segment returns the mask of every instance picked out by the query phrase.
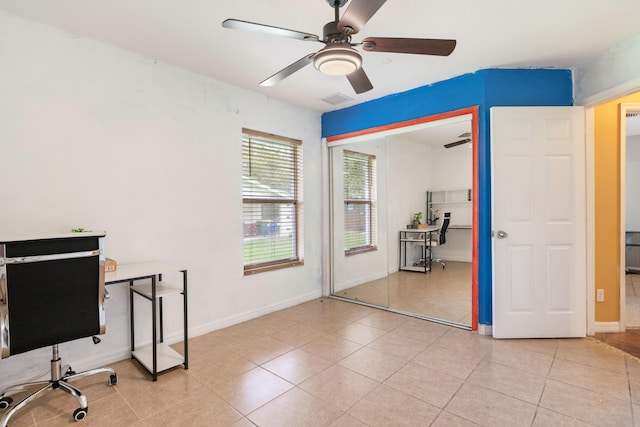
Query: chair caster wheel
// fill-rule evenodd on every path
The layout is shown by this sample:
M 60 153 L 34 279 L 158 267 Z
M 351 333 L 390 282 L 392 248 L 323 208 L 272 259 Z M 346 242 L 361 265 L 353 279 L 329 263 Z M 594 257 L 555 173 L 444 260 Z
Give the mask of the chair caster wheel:
M 0 410 L 2 410 L 6 409 L 10 406 L 13 401 L 14 400 L 10 397 L 5 397 L 0 399 Z
M 88 410 L 88 408 L 79 408 L 75 410 L 73 414 L 73 417 L 75 421 L 80 421 L 86 417 Z
M 109 378 L 109 385 L 112 386 L 117 384 L 118 380 L 117 375 L 115 374 L 111 374 Z

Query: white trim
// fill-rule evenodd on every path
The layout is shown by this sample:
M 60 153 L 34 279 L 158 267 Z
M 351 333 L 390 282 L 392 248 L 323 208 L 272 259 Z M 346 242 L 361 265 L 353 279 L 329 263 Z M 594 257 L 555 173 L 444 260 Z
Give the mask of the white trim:
M 621 327 L 619 322 L 596 322 L 595 325 L 595 332 L 598 333 L 614 333 L 623 332 L 622 330 L 621 332 Z
M 260 317 L 267 314 L 314 300 L 322 296 L 322 290 L 317 290 L 274 304 L 257 309 L 237 314 L 211 322 L 201 324 L 194 328 L 189 328 L 189 339 L 198 336 L 240 323 Z
M 478 324 L 478 333 L 479 335 L 488 336 L 492 336 L 492 325 L 482 324 Z
M 619 298 L 619 314 L 620 332 L 626 331 L 626 288 L 625 284 L 626 280 L 625 274 L 626 262 L 626 253 L 625 249 L 626 237 L 626 107 L 622 102 L 619 106 L 620 115 L 619 122 L 619 181 L 620 185 L 619 196 L 619 203 L 620 225 L 619 230 L 620 234 L 619 241 Z
M 594 106 L 615 100 L 636 92 L 640 89 L 640 77 L 634 79 L 606 90 L 597 94 L 581 99 L 576 99 L 574 103 L 575 105 L 590 106 Z M 574 79 L 574 85 L 575 83 L 575 77 Z
M 473 121 L 473 113 L 467 113 L 465 114 L 457 115 L 452 117 L 435 120 L 422 123 L 404 126 L 396 127 L 389 129 L 377 131 L 329 142 L 328 144 L 331 148 L 344 145 L 370 140 L 386 138 L 386 137 L 429 128 L 468 121 Z
M 627 149 L 626 114 L 629 112 L 636 112 L 640 113 L 640 103 L 620 103 L 619 109 L 620 113 L 620 131 L 619 135 L 620 155 L 619 160 L 620 178 L 620 255 L 619 276 L 620 298 L 620 332 L 626 331 L 626 153 Z
M 362 284 L 374 281 L 388 277 L 389 273 L 386 271 L 372 274 L 349 281 L 337 284 L 338 283 L 334 283 L 333 288 L 333 293 L 335 294 Z
M 330 198 L 332 179 L 330 172 L 331 168 L 329 161 L 329 148 L 325 137 L 322 140 L 321 162 L 322 186 L 322 243 L 322 269 L 323 273 L 322 278 L 322 296 L 329 296 L 331 293 L 331 265 L 330 260 L 332 256 L 331 216 L 330 203 Z M 324 256 L 324 254 L 329 254 L 329 256 Z
M 586 194 L 586 258 L 587 269 L 586 273 L 587 285 L 587 335 L 592 336 L 595 332 L 595 268 L 596 264 L 595 259 L 595 233 L 596 229 L 595 218 L 595 137 L 594 133 L 595 121 L 595 109 L 592 107 L 585 109 L 585 160 Z

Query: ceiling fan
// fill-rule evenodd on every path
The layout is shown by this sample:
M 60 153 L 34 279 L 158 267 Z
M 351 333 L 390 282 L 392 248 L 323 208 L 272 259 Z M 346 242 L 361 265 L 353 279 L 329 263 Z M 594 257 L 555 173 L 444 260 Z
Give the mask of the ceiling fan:
M 337 76 L 345 75 L 356 93 L 360 94 L 373 89 L 372 85 L 362 66 L 362 55 L 353 47 L 361 46 L 364 51 L 449 56 L 456 46 L 456 40 L 437 39 L 395 38 L 369 37 L 358 43 L 351 43 L 351 35 L 357 34 L 387 0 L 353 0 L 340 20 L 339 9 L 349 0 L 325 0 L 335 10 L 335 19 L 324 26 L 322 40 L 316 35 L 278 27 L 234 19 L 227 19 L 221 24 L 225 28 L 238 29 L 308 41 L 324 43 L 325 47 L 318 51 L 307 55 L 286 67 L 260 83 L 261 86 L 272 86 L 311 63 L 324 74 Z
M 445 144 L 444 145 L 445 148 L 452 148 L 461 145 L 465 144 L 472 141 L 471 137 L 470 139 L 471 133 L 467 132 L 464 133 L 458 136 L 460 139 L 460 137 L 464 137 L 464 139 Z

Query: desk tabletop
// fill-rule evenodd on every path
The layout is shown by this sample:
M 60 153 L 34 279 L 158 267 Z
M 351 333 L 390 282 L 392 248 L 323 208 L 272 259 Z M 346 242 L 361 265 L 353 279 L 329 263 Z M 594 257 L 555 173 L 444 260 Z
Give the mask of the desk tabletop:
M 177 272 L 185 270 L 185 268 L 169 263 L 157 261 L 150 261 L 146 262 L 119 264 L 117 266 L 116 271 L 105 273 L 105 284 L 120 282 L 123 282 L 135 279 L 150 277 L 160 274 Z
M 407 229 L 402 229 L 399 231 L 404 232 L 411 232 L 415 233 L 426 232 L 432 232 L 440 230 L 440 226 L 438 225 L 429 225 L 429 226 L 425 228 Z

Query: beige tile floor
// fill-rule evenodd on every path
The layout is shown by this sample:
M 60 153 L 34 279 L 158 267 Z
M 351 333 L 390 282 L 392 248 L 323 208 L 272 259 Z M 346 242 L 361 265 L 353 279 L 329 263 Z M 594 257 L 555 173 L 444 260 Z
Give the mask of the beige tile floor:
M 625 311 L 626 325 L 627 327 L 640 328 L 640 274 L 627 274 L 625 278 L 626 280 L 625 303 Z
M 395 272 L 385 278 L 362 284 L 352 288 L 341 290 L 337 295 L 342 297 L 388 307 L 392 309 L 470 326 L 471 322 L 472 292 L 471 281 L 472 267 L 470 262 L 463 262 L 447 261 L 446 268 L 442 268 L 440 264 L 434 263 L 432 271 L 427 273 L 404 271 Z
M 510 426 L 629 426 L 640 425 L 640 361 L 592 339 L 496 340 L 467 331 L 334 299 L 322 299 L 309 302 L 221 330 L 190 339 L 190 370 L 176 369 L 162 373 L 156 383 L 133 361 L 127 360 L 111 365 L 118 371 L 119 381 L 116 386 L 108 387 L 106 377 L 86 378 L 79 385 L 88 394 L 90 410 L 87 418 L 77 426 L 287 426 Z M 71 425 L 75 399 L 56 391 L 43 398 L 12 419 L 11 427 Z

